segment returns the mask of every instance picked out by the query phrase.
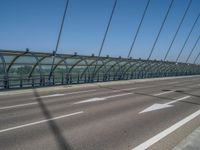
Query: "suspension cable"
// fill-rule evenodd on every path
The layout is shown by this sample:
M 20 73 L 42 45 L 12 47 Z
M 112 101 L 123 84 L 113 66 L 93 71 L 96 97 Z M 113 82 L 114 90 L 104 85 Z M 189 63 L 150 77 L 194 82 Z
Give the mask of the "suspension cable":
M 190 31 L 181 49 L 177 58 L 176 59 L 176 63 L 177 63 L 182 53 L 184 48 L 185 48 L 186 44 L 188 41 L 192 32 L 193 32 L 195 26 L 199 18 L 200 14 L 200 13 L 199 13 Z
M 197 64 L 196 63 L 200 55 L 200 52 L 199 52 L 193 63 L 193 64 Z
M 99 57 L 101 56 L 102 49 L 103 49 L 106 38 L 110 27 L 111 21 L 112 23 L 113 14 L 114 14 L 117 3 L 118 0 L 115 0 L 113 5 L 112 9 L 108 22 L 105 33 L 104 32 L 104 36 L 99 50 L 98 56 L 97 56 L 95 65 L 93 73 L 93 77 L 94 77 L 97 64 L 98 64 Z
M 198 43 L 200 38 L 200 34 L 196 41 L 193 47 L 188 56 L 186 60 L 186 63 L 188 63 L 188 61 L 190 58 L 192 54 Z
M 105 40 L 107 36 L 108 31 L 110 27 L 110 26 L 113 16 L 117 3 L 117 0 L 115 0 L 112 11 L 110 16 L 106 30 L 103 38 L 99 52 L 98 57 L 101 55 L 102 50 L 104 46 Z
M 171 50 L 173 44 L 176 38 L 181 26 L 182 26 L 183 22 L 190 7 L 192 2 L 192 0 L 190 0 L 187 7 L 181 20 L 175 34 L 171 43 L 168 49 L 164 58 L 164 62 L 166 60 L 168 55 Z
M 174 1 L 175 0 L 171 0 L 171 2 L 169 6 L 166 14 L 164 19 L 160 28 L 157 36 L 152 48 L 148 57 L 148 61 L 150 59 L 155 48 L 157 42 L 159 38 L 161 32 L 163 28 L 167 18 L 171 9 L 172 5 Z
M 148 8 L 149 4 L 151 0 L 148 0 L 148 1 L 145 8 L 141 19 L 138 27 L 136 33 L 134 37 L 134 39 L 131 45 L 127 58 L 129 58 L 133 49 L 134 46 L 139 32 L 143 21 Z
M 59 45 L 62 32 L 65 20 L 68 7 L 69 3 L 69 0 L 67 0 L 66 3 L 63 16 L 61 22 L 61 24 L 58 36 L 56 44 L 55 51 L 53 51 L 53 59 L 52 63 L 51 70 L 49 78 L 50 78 L 51 74 L 52 74 L 53 66 L 55 62 L 55 56 L 58 50 Z

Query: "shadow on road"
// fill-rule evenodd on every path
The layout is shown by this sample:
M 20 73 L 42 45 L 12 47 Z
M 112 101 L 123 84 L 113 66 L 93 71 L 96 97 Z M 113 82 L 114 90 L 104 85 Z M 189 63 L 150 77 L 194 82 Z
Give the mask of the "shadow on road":
M 185 92 L 186 91 L 180 91 L 178 90 L 174 92 L 185 94 L 188 95 L 195 97 L 200 97 L 200 95 L 197 95 Z
M 57 143 L 57 144 L 59 147 L 59 149 L 64 150 L 70 150 L 72 149 L 69 144 L 68 144 L 66 140 L 62 134 L 57 124 L 52 120 L 51 120 L 47 122 L 55 139 Z M 50 112 L 45 105 L 40 97 L 40 96 L 35 88 L 34 90 L 33 88 L 33 92 L 37 102 L 38 102 L 38 104 L 41 109 L 43 114 L 46 119 L 50 119 L 53 118 L 50 113 Z

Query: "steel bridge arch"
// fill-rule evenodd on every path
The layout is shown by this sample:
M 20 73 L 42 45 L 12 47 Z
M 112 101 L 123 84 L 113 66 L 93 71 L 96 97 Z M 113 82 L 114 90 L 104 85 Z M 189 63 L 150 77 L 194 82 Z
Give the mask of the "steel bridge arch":
M 106 64 L 108 64 L 110 62 L 114 61 L 114 59 L 110 59 L 107 61 L 99 67 L 96 71 L 94 70 L 95 71 L 93 75 L 93 78 L 95 78 L 97 73 L 98 73 L 98 72 L 103 66 L 106 70 Z
M 69 68 L 68 74 L 70 74 L 74 67 L 76 66 L 83 61 L 84 61 L 87 66 L 88 66 L 88 64 L 87 59 L 81 56 L 77 56 L 81 59 L 79 60 L 73 65 L 71 66 L 73 67 Z
M 102 59 L 96 60 L 98 59 L 93 60 L 85 69 L 81 74 L 80 78 L 83 78 L 84 75 L 87 70 L 91 67 L 92 67 L 93 64 L 98 62 L 99 61 L 103 62 L 101 63 L 104 64 L 104 60 L 106 60 L 107 59 L 106 57 L 103 61 Z M 92 73 L 91 71 L 90 74 Z
M 133 64 L 126 69 L 121 75 L 121 76 L 125 76 L 123 75 L 125 74 L 133 67 L 138 64 L 140 65 L 138 66 L 134 69 L 135 70 L 131 70 L 133 74 L 133 71 L 134 71 L 138 68 L 143 64 L 145 64 L 145 61 L 139 60 L 137 61 L 135 61 L 137 62 Z
M 68 57 L 70 56 L 62 57 L 58 54 L 57 53 L 55 57 L 57 57 L 57 56 L 61 58 L 61 60 L 56 63 L 54 68 L 53 68 L 49 74 L 49 78 L 53 77 L 52 76 L 52 75 L 56 69 L 60 64 L 64 62 L 66 70 L 65 71 L 68 69 L 68 65 L 66 61 L 66 59 L 74 57 L 75 56 Z
M 7 75 L 6 63 L 4 58 L 2 54 L 0 54 L 0 57 L 3 65 L 4 75 L 4 76 Z
M 165 66 L 165 63 L 164 65 L 163 61 L 158 62 L 156 62 L 158 61 L 152 62 L 151 66 L 147 66 L 147 69 L 145 71 L 147 76 L 148 72 L 151 72 L 152 73 L 154 69 L 160 67 L 161 66 Z M 155 72 L 155 71 L 154 70 L 154 72 Z
M 18 59 L 23 56 L 26 56 L 26 54 L 30 54 L 31 56 L 35 58 L 36 62 L 36 64 L 39 60 L 37 56 L 33 53 L 28 51 L 25 52 L 14 57 L 10 64 L 9 65 L 6 72 L 9 74 L 10 69 L 12 66 L 16 61 Z M 42 74 L 42 68 L 40 63 L 38 63 L 39 67 L 39 72 L 41 76 Z
M 120 65 L 121 62 L 126 62 L 126 61 L 122 59 L 118 59 L 120 60 L 117 60 L 115 64 L 114 64 L 109 68 L 106 70 L 106 75 L 105 73 L 103 78 L 107 78 L 106 77 L 109 73 L 110 75 L 111 69 L 113 69 L 113 66 L 114 68 L 117 64 L 119 67 L 119 69 L 117 70 L 119 70 L 121 66 Z M 116 75 L 116 72 L 115 73 Z
M 176 73 L 176 67 L 175 69 L 176 66 L 175 65 L 177 64 L 173 63 L 168 63 L 167 61 L 167 65 L 169 66 L 164 67 L 160 67 L 159 69 L 159 73 L 160 71 L 162 74 L 166 74 L 170 72 L 173 73 L 171 72 Z
M 139 73 L 140 74 L 141 73 L 141 69 L 145 68 L 144 67 L 150 63 L 151 63 L 151 61 L 147 61 L 141 60 L 143 61 L 138 61 L 138 63 L 135 63 L 139 65 L 134 68 L 132 68 L 133 66 L 135 65 L 132 65 L 130 69 L 131 69 L 131 68 L 133 69 L 131 70 L 131 74 L 133 74 L 135 71 Z M 126 70 L 126 71 L 123 75 L 124 77 L 125 73 L 126 75 L 129 70 Z M 142 71 L 143 71 L 144 70 L 142 70 Z
M 114 75 L 114 76 L 118 76 L 117 75 L 120 70 L 122 70 L 121 74 L 119 75 L 121 76 L 123 72 L 126 68 L 127 65 L 131 66 L 132 65 L 129 59 L 125 64 L 121 66 L 122 67 L 118 69 Z M 133 63 L 134 63 L 134 62 L 133 61 Z
M 31 78 L 32 76 L 32 74 L 37 66 L 40 64 L 42 66 L 40 63 L 42 62 L 40 61 L 42 61 L 46 58 L 52 56 L 50 55 L 52 54 L 48 55 L 41 57 L 42 58 L 38 60 L 34 65 L 30 73 L 29 74 L 28 78 Z

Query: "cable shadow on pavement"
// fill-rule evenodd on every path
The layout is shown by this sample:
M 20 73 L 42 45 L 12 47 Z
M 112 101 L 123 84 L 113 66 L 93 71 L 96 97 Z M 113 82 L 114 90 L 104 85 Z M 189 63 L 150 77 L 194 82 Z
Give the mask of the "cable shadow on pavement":
M 58 145 L 60 150 L 70 150 L 72 149 L 70 145 L 62 134 L 62 133 L 59 128 L 55 121 L 51 120 L 50 120 L 47 122 L 55 139 L 57 144 Z M 50 112 L 43 102 L 41 98 L 36 89 L 33 89 L 33 93 L 39 106 L 40 107 L 43 114 L 46 119 L 50 119 L 53 118 Z
M 186 91 L 180 91 L 178 90 L 174 92 L 185 94 L 188 95 L 195 97 L 200 97 L 200 95 L 197 95 L 185 92 Z

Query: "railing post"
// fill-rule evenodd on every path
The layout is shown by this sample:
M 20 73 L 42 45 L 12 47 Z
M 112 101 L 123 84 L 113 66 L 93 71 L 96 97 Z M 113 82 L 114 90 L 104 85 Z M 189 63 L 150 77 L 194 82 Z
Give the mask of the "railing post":
M 9 78 L 6 74 L 6 76 L 4 76 L 4 88 L 7 89 L 9 88 Z
M 98 73 L 97 82 L 99 82 L 99 71 Z
M 61 76 L 62 76 L 61 84 L 64 84 L 64 78 L 63 71 Z
M 45 80 L 45 76 L 41 76 L 42 78 L 42 83 L 44 87 L 46 84 Z
M 80 76 L 78 71 L 78 74 L 77 83 L 81 82 L 80 81 Z
M 66 83 L 69 84 L 69 74 L 68 72 L 65 76 L 66 80 Z
M 72 84 L 72 74 L 69 75 L 70 80 L 70 84 Z
M 21 73 L 20 78 L 20 88 L 21 88 L 24 86 L 22 85 L 23 83 L 22 79 L 23 81 L 22 75 Z
M 110 81 L 110 72 L 108 75 L 108 81 Z
M 54 74 L 52 75 L 53 79 L 53 85 L 55 85 L 55 75 Z
M 133 79 L 133 72 L 131 72 L 130 80 L 131 79 Z
M 40 86 L 42 86 L 43 85 L 42 80 L 42 76 L 40 76 Z M 49 80 L 50 80 L 50 79 L 49 78 Z
M 34 87 L 34 79 L 35 78 L 31 77 L 32 81 L 32 87 Z
M 87 83 L 88 82 L 92 82 L 89 74 L 88 79 Z M 94 78 L 94 77 L 93 76 L 93 78 Z
M 87 78 L 85 73 L 84 78 L 84 83 L 88 82 L 87 81 Z

